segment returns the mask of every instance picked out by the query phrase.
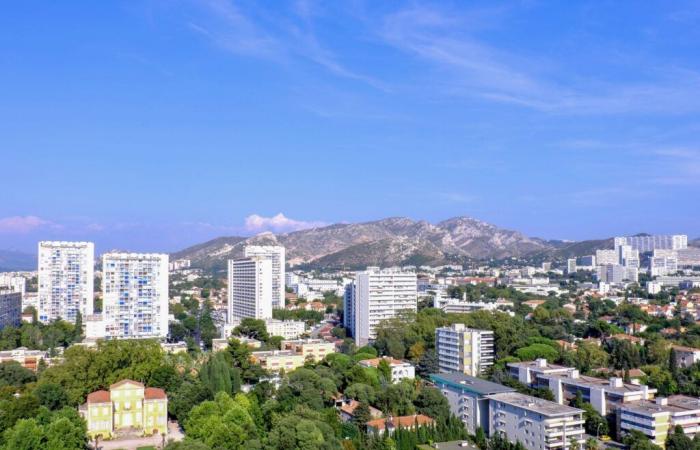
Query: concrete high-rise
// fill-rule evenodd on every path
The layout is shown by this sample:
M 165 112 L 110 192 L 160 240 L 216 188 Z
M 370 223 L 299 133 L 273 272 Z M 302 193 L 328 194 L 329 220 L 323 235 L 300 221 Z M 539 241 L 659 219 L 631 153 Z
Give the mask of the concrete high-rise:
M 493 331 L 467 328 L 464 324 L 453 324 L 453 326 L 436 328 L 435 344 L 439 370 L 443 373 L 461 373 L 472 376 L 483 375 L 487 369 L 493 365 L 494 359 L 494 338 Z
M 244 248 L 245 257 L 262 257 L 271 261 L 271 288 L 272 308 L 277 309 L 283 309 L 285 305 L 285 248 L 282 246 L 265 246 L 249 245 Z
M 94 254 L 94 244 L 90 242 L 43 241 L 38 243 L 38 320 L 46 324 L 59 318 L 75 324 L 78 312 L 84 317 L 93 313 Z
M 688 239 L 687 235 L 638 235 L 640 236 L 617 237 L 614 240 L 615 249 L 623 245 L 628 245 L 633 249 L 641 253 L 651 252 L 656 249 L 665 249 L 676 250 L 688 248 Z
M 232 323 L 243 318 L 266 319 L 272 319 L 273 289 L 273 264 L 270 258 L 260 256 L 228 260 L 228 322 Z
M 169 267 L 167 254 L 121 253 L 116 252 L 103 254 L 103 276 L 102 280 L 103 300 L 103 316 L 106 338 L 111 339 L 152 338 L 164 338 L 168 335 L 169 292 Z
M 362 346 L 376 338 L 376 328 L 382 320 L 394 318 L 402 311 L 417 311 L 417 278 L 415 273 L 398 269 L 387 269 L 381 270 L 377 267 L 368 267 L 365 271 L 357 272 L 355 282 L 355 319 L 353 336 L 357 345 Z
M 355 286 L 354 281 L 349 283 L 345 286 L 344 297 L 343 320 L 343 325 L 347 331 L 348 335 L 352 338 L 355 328 Z

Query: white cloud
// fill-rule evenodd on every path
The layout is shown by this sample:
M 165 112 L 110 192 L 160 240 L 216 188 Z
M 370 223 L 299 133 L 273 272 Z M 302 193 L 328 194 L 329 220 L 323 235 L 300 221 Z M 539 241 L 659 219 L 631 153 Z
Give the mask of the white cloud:
M 24 234 L 40 228 L 51 228 L 55 229 L 60 228 L 60 225 L 36 216 L 11 216 L 11 217 L 0 218 L 0 233 L 15 234 Z
M 249 215 L 245 220 L 245 227 L 248 232 L 261 232 L 266 231 L 283 232 L 294 231 L 311 228 L 324 226 L 328 224 L 318 221 L 305 221 L 295 220 L 287 217 L 282 213 L 280 213 L 271 217 L 266 217 L 255 214 Z

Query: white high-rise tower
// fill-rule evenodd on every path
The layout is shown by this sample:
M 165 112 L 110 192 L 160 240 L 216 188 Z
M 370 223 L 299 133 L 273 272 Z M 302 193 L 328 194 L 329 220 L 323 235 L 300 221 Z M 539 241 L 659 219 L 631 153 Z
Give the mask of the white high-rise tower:
M 165 338 L 168 332 L 169 288 L 168 254 L 119 253 L 115 252 L 103 254 L 103 277 L 102 281 L 103 297 L 103 318 L 107 339 L 155 338 Z
M 60 318 L 69 322 L 75 323 L 78 312 L 84 317 L 93 313 L 94 254 L 94 244 L 90 242 L 41 241 L 38 245 L 38 319 L 45 324 Z
M 266 319 L 272 319 L 272 260 L 261 256 L 251 257 L 228 261 L 228 322 L 232 323 L 243 318 Z
M 357 345 L 361 346 L 376 338 L 376 328 L 382 320 L 394 318 L 401 311 L 417 311 L 417 278 L 415 272 L 409 272 L 398 269 L 389 269 L 381 270 L 377 267 L 368 267 L 367 270 L 356 274 L 354 296 L 355 315 L 353 336 Z
M 277 309 L 283 309 L 285 306 L 285 248 L 282 246 L 261 246 L 254 245 L 245 247 L 245 257 L 262 257 L 271 261 L 272 293 L 272 308 Z

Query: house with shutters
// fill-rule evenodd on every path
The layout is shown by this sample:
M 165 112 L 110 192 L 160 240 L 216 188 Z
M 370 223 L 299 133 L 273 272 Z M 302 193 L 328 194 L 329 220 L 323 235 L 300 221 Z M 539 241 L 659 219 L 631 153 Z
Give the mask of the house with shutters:
M 142 383 L 126 379 L 111 385 L 109 391 L 101 390 L 90 393 L 87 397 L 87 402 L 80 407 L 81 416 L 86 420 L 88 435 L 92 438 L 99 435 L 104 439 L 109 439 L 122 434 L 150 435 L 167 433 L 167 395 L 163 389 L 145 387 Z

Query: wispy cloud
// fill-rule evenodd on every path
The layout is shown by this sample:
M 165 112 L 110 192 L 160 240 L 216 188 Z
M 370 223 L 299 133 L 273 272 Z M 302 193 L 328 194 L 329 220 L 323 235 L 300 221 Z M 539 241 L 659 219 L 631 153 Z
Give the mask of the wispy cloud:
M 58 229 L 62 226 L 51 221 L 43 219 L 39 217 L 29 215 L 31 216 L 15 216 L 0 218 L 0 233 L 11 234 L 24 234 L 41 229 Z
M 700 111 L 700 73 L 676 67 L 659 68 L 651 74 L 655 79 L 649 82 L 610 82 L 567 76 L 568 84 L 554 81 L 560 73 L 547 73 L 545 68 L 554 65 L 546 61 L 530 61 L 522 56 L 494 47 L 476 37 L 474 22 L 468 14 L 455 14 L 432 7 L 413 6 L 386 17 L 381 34 L 386 43 L 432 64 L 449 76 L 441 88 L 446 95 L 461 95 L 481 98 L 496 102 L 521 106 L 545 112 L 579 114 L 654 113 L 684 113 Z
M 204 36 L 223 49 L 236 54 L 260 58 L 287 65 L 300 58 L 313 63 L 336 76 L 361 82 L 381 90 L 388 91 L 386 84 L 374 78 L 351 69 L 341 62 L 337 55 L 319 41 L 314 30 L 315 7 L 310 1 L 298 1 L 292 6 L 296 16 L 268 16 L 263 20 L 257 20 L 244 12 L 228 0 L 208 0 L 197 4 L 203 6 L 207 15 L 200 21 L 191 21 L 188 25 L 192 30 Z
M 257 214 L 253 214 L 245 218 L 245 227 L 248 231 L 253 232 L 271 231 L 278 232 L 286 232 L 319 227 L 327 225 L 326 223 L 318 221 L 307 221 L 297 220 L 286 217 L 282 212 L 272 217 L 265 217 Z
M 655 150 L 653 154 L 657 156 L 656 167 L 654 174 L 650 179 L 652 183 L 660 185 L 677 186 L 700 186 L 700 149 L 688 148 L 680 147 L 682 148 L 670 148 Z

